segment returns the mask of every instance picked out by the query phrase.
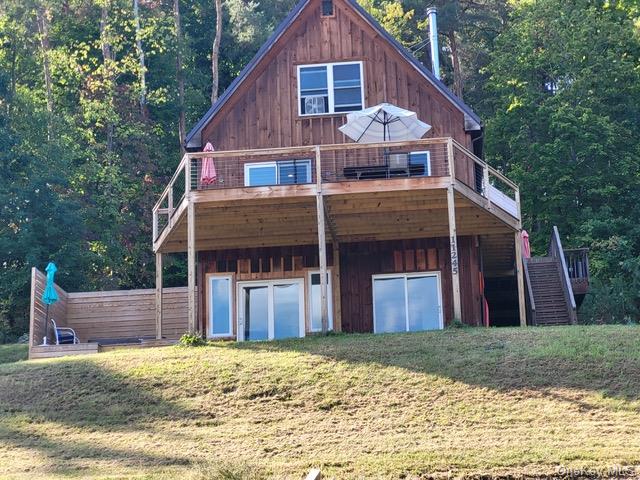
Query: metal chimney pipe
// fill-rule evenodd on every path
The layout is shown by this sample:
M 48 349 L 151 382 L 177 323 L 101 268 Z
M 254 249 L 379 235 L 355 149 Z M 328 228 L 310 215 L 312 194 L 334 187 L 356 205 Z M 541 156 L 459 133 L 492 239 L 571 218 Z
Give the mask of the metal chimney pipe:
M 432 70 L 437 79 L 441 79 L 440 72 L 439 49 L 438 39 L 437 18 L 437 11 L 436 7 L 430 7 L 427 11 L 429 21 L 430 35 L 431 56 L 432 64 Z

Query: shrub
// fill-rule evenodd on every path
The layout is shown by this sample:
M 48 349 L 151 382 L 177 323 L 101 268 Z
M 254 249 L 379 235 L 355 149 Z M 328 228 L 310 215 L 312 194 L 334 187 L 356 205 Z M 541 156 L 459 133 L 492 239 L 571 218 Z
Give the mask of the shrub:
M 182 335 L 179 341 L 179 345 L 185 347 L 197 347 L 206 345 L 207 343 L 200 333 L 186 333 Z
M 589 324 L 623 324 L 634 323 L 637 321 L 639 313 L 637 304 L 638 300 L 638 291 L 630 287 L 628 280 L 621 277 L 609 279 L 607 282 L 596 279 L 592 280 L 589 291 L 580 310 L 580 323 Z
M 0 344 L 11 343 L 15 343 L 19 337 L 23 332 L 18 330 L 17 328 L 11 326 L 9 322 L 4 318 L 0 315 Z
M 449 328 L 455 328 L 457 329 L 466 328 L 470 326 L 464 323 L 459 319 L 454 319 L 450 324 L 448 327 Z

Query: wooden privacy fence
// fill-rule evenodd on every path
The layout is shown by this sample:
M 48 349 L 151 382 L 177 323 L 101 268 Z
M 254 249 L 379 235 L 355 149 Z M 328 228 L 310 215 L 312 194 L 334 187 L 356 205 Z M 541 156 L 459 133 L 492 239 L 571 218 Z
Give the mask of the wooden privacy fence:
M 43 295 L 46 283 L 46 275 L 37 269 L 32 267 L 31 288 L 30 313 L 30 319 L 29 342 L 30 353 L 33 346 L 42 344 L 45 332 L 45 324 L 46 306 L 42 300 Z M 65 325 L 68 295 L 60 286 L 55 285 L 56 291 L 60 300 L 49 307 L 49 318 L 53 318 L 61 326 Z M 52 338 L 51 332 L 49 332 L 49 342 Z
M 49 308 L 49 318 L 53 318 L 59 327 L 69 327 L 75 330 L 81 343 L 94 342 L 107 339 L 114 340 L 132 338 L 149 337 L 176 340 L 187 330 L 187 287 L 167 288 L 163 290 L 162 305 L 162 319 L 161 332 L 156 331 L 156 291 L 151 289 L 138 290 L 68 293 L 57 285 L 55 286 L 61 300 Z M 41 344 L 45 333 L 45 316 L 46 308 L 41 299 L 46 283 L 46 276 L 34 267 L 32 273 L 30 335 L 29 339 L 30 351 L 36 346 Z M 49 331 L 49 342 L 53 343 L 52 331 Z

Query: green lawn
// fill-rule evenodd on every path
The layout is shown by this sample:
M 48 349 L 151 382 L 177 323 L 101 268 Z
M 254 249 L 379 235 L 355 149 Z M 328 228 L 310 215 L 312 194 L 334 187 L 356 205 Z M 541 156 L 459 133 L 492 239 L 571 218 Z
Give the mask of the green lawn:
M 220 343 L 198 348 L 166 348 L 120 351 L 84 357 L 0 364 L 0 478 L 63 478 L 228 479 L 301 478 L 314 466 L 321 467 L 326 479 L 407 478 L 461 476 L 556 476 L 561 468 L 588 469 L 601 475 L 617 465 L 640 468 L 640 327 L 567 327 L 493 330 L 463 329 L 420 334 L 338 336 L 283 342 L 243 344 Z
M 22 344 L 17 344 L 1 345 L 0 343 L 0 364 L 11 363 L 28 359 L 28 345 Z

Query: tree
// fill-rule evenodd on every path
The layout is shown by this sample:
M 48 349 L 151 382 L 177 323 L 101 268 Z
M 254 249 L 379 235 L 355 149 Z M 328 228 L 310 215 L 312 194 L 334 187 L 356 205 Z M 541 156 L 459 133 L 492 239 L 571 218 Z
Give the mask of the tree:
M 223 19 L 222 2 L 221 0 L 214 0 L 216 17 L 216 28 L 212 47 L 211 62 L 212 77 L 211 100 L 212 105 L 217 101 L 219 93 L 219 63 L 220 47 L 222 36 L 222 23 Z
M 179 142 L 182 150 L 183 149 L 186 135 L 185 98 L 185 87 L 183 67 L 183 47 L 184 41 L 182 33 L 180 6 L 179 0 L 173 0 L 173 11 L 176 42 L 176 73 L 178 92 L 178 115 L 179 137 Z
M 490 76 L 484 108 L 495 112 L 486 122 L 487 158 L 521 185 L 525 227 L 531 231 L 534 248 L 540 252 L 544 248 L 552 225 L 557 225 L 565 238 L 565 247 L 587 246 L 591 248 L 591 267 L 595 277 L 609 283 L 620 277 L 622 285 L 637 285 L 638 267 L 628 263 L 640 255 L 640 209 L 636 200 L 640 195 L 640 143 L 637 134 L 640 124 L 640 73 L 637 67 L 640 56 L 640 44 L 633 18 L 623 6 L 614 3 L 586 0 L 568 3 L 557 0 L 541 0 L 532 4 L 520 4 L 512 16 L 510 27 L 498 37 L 487 72 Z M 640 293 L 628 290 L 632 303 L 640 307 Z
M 140 96 L 140 101 L 139 99 L 141 113 L 144 119 L 148 116 L 147 108 L 147 101 L 146 97 L 147 93 L 146 80 L 146 76 L 145 53 L 143 48 L 139 9 L 139 0 L 133 0 L 133 10 L 135 29 L 136 49 L 138 53 L 139 63 L 139 68 Z

